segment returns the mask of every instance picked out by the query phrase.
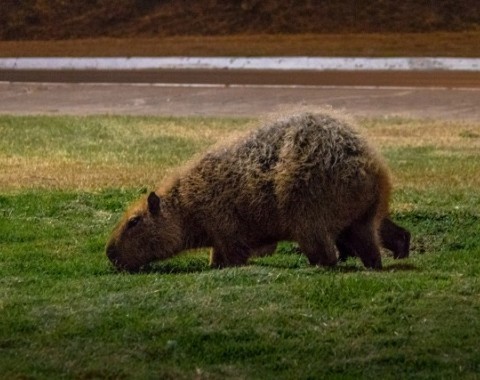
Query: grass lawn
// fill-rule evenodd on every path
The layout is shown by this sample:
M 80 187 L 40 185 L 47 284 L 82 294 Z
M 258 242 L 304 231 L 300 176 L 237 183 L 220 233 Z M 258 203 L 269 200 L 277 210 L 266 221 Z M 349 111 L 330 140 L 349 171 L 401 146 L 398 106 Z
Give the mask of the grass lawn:
M 152 266 L 149 272 L 134 275 L 114 273 L 103 252 L 106 239 L 125 207 L 143 192 L 154 187 L 189 158 L 219 140 L 251 127 L 251 120 L 215 118 L 63 117 L 24 117 L 0 116 L 0 325 L 0 379 L 99 378 L 129 379 L 318 378 L 465 378 L 472 379 L 480 377 L 480 123 L 384 118 L 359 120 L 368 136 L 382 149 L 394 173 L 393 219 L 413 232 L 411 258 L 398 262 L 385 255 L 383 271 L 368 271 L 354 258 L 332 269 L 313 268 L 285 242 L 272 257 L 256 259 L 247 267 L 219 270 L 208 269 L 208 251 L 191 252 Z

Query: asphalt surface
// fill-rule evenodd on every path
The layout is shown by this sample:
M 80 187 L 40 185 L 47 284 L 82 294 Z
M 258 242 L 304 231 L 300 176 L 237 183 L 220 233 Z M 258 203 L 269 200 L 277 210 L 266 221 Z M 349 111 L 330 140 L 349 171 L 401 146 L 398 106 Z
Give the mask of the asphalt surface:
M 480 120 L 480 72 L 419 71 L 407 72 L 377 71 L 334 72 L 235 70 L 190 70 L 90 71 L 0 70 L 0 114 L 60 114 L 87 115 L 92 114 L 233 116 L 253 116 L 303 107 L 318 107 L 331 106 L 359 116 L 389 116 L 393 115 L 450 119 Z

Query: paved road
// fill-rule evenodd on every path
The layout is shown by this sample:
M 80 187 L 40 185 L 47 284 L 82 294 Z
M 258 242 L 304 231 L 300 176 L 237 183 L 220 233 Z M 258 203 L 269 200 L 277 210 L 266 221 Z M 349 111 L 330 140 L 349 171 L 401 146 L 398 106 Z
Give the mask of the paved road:
M 343 109 L 352 114 L 362 116 L 395 115 L 452 119 L 480 120 L 480 73 L 450 72 L 293 72 L 210 70 L 162 70 L 164 71 L 122 72 L 117 71 L 103 72 L 94 71 L 82 72 L 47 72 L 43 71 L 15 72 L 0 71 L 0 114 L 120 114 L 143 115 L 191 115 L 252 116 L 304 106 L 317 107 L 327 105 Z

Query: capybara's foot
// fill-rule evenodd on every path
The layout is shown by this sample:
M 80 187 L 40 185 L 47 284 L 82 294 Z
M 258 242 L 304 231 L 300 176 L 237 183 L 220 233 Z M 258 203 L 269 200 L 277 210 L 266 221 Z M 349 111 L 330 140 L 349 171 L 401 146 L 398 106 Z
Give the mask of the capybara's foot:
M 317 237 L 314 241 L 310 241 L 306 239 L 303 241 L 299 241 L 299 245 L 300 249 L 304 252 L 308 259 L 311 265 L 318 265 L 327 267 L 331 267 L 336 265 L 338 260 L 335 247 L 332 240 L 328 236 L 324 236 L 323 239 Z
M 376 256 L 372 256 L 368 257 L 362 257 L 362 262 L 366 268 L 371 269 L 377 270 L 381 270 L 382 268 L 382 261 L 380 256 L 374 257 Z

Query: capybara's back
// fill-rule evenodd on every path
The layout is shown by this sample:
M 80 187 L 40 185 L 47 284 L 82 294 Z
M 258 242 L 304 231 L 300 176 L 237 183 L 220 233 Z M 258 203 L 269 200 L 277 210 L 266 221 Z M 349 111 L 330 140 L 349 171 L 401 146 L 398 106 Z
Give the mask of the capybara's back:
M 213 247 L 211 265 L 218 267 L 245 264 L 253 253 L 280 240 L 291 240 L 297 242 L 312 264 L 334 265 L 337 260 L 335 241 L 341 233 L 367 267 L 381 267 L 377 233 L 379 222 L 387 215 L 390 189 L 388 172 L 382 160 L 355 128 L 327 113 L 301 113 L 272 122 L 227 145 L 217 147 L 206 154 L 163 190 L 151 194 L 131 209 L 115 231 L 107 248 L 107 253 L 117 267 L 133 270 L 150 261 L 169 257 L 184 249 L 205 246 Z

